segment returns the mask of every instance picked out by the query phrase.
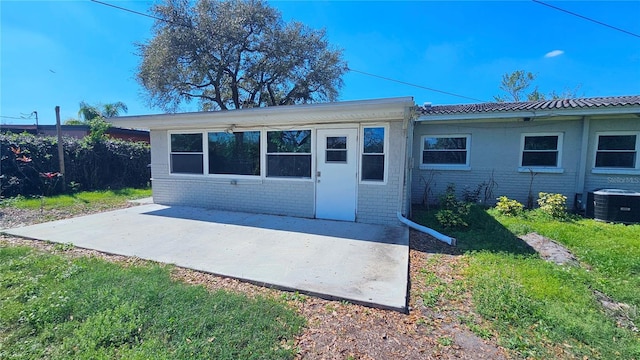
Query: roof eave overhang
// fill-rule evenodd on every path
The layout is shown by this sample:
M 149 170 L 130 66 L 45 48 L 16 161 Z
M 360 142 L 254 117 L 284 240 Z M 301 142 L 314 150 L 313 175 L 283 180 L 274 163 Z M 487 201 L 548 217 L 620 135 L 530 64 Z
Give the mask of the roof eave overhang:
M 550 120 L 559 119 L 571 119 L 576 117 L 589 116 L 604 116 L 633 114 L 640 115 L 640 106 L 622 106 L 624 107 L 592 108 L 570 109 L 560 109 L 516 111 L 483 112 L 454 114 L 449 114 L 419 115 L 416 122 L 436 122 L 467 121 L 471 120 L 478 121 L 504 121 L 527 118 L 532 119 L 546 119 Z
M 149 115 L 119 117 L 108 120 L 114 125 L 120 127 L 156 130 L 173 130 L 234 127 L 282 126 L 291 125 L 301 126 L 317 124 L 331 124 L 361 122 L 374 122 L 402 120 L 406 117 L 406 109 L 415 105 L 412 97 L 391 98 L 370 100 L 324 103 L 305 105 L 281 106 L 237 110 Z

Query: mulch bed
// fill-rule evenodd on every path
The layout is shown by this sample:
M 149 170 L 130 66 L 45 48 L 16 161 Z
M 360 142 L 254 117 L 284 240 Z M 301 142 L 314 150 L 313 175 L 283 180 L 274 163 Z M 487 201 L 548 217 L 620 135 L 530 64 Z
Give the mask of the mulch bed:
M 211 290 L 221 289 L 253 296 L 271 296 L 284 299 L 307 320 L 307 326 L 296 339 L 297 359 L 508 359 L 508 353 L 491 339 L 483 339 L 471 332 L 461 319 L 472 319 L 476 322 L 482 322 L 481 318 L 473 312 L 469 292 L 465 291 L 453 298 L 441 297 L 435 306 L 424 306 L 421 295 L 429 289 L 425 281 L 426 274 L 433 273 L 446 284 L 461 279 L 466 263 L 465 257 L 457 254 L 456 249 L 438 241 L 426 234 L 410 231 L 410 270 L 409 313 L 405 314 L 338 301 L 333 301 L 262 287 L 237 280 L 182 268 L 174 268 L 173 278 L 192 284 L 202 285 Z M 69 256 L 93 256 L 127 265 L 142 263 L 140 259 L 101 253 L 96 251 L 77 248 L 61 249 L 50 243 L 35 241 L 0 235 L 0 243 L 29 246 L 49 252 L 65 253 Z M 0 208 L 0 229 L 29 224 L 68 217 L 64 212 L 46 212 Z

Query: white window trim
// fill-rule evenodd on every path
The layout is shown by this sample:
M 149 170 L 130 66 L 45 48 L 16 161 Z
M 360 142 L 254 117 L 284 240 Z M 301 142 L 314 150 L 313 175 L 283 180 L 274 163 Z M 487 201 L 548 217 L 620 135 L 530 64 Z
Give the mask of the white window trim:
M 564 168 L 562 167 L 563 149 L 563 142 L 564 132 L 544 132 L 540 133 L 521 133 L 521 141 L 518 166 L 518 172 L 529 172 L 531 171 L 539 173 L 564 173 Z M 525 138 L 528 137 L 534 137 L 537 136 L 558 136 L 557 149 L 557 166 L 522 166 L 523 156 L 524 152 Z
M 640 132 L 634 131 L 604 131 L 604 132 L 595 132 L 595 139 L 593 148 L 593 159 L 591 173 L 596 174 L 626 175 L 640 175 Z M 617 136 L 636 135 L 636 141 L 635 147 L 636 157 L 636 162 L 634 168 L 626 168 L 604 167 L 596 167 L 596 159 L 598 151 L 599 137 L 602 136 Z
M 469 171 L 471 170 L 470 163 L 471 151 L 470 153 L 471 145 L 471 134 L 430 134 L 421 136 L 420 141 L 420 170 L 458 170 Z M 429 164 L 423 162 L 424 154 L 424 144 L 425 138 L 462 138 L 462 137 L 466 138 L 466 164 Z
M 205 177 L 208 173 L 208 155 L 206 137 L 206 133 L 200 130 L 185 130 L 181 131 L 167 131 L 167 156 L 168 172 L 169 176 L 184 177 L 192 177 L 201 178 Z M 171 154 L 200 154 L 193 152 L 172 152 L 171 145 L 171 135 L 175 134 L 201 134 L 203 143 L 202 142 L 203 152 L 202 151 L 203 159 L 203 174 L 189 173 L 176 173 L 172 172 L 171 159 Z
M 316 138 L 316 132 L 314 128 L 306 127 L 290 127 L 292 128 L 280 129 L 273 129 L 275 128 L 263 129 L 261 136 L 261 177 L 266 181 L 295 181 L 308 182 L 315 181 L 315 159 L 316 155 L 314 149 Z M 267 176 L 267 155 L 289 155 L 291 154 L 306 155 L 311 155 L 311 173 L 309 178 L 305 177 L 271 177 Z M 310 153 L 267 153 L 268 145 L 267 132 L 284 131 L 302 131 L 307 130 L 311 131 L 311 144 Z
M 375 185 L 386 185 L 388 181 L 389 155 L 389 141 L 390 137 L 389 130 L 389 123 L 367 123 L 366 125 L 362 125 L 359 127 L 357 140 L 360 140 L 359 149 L 357 155 L 356 165 L 357 167 L 358 180 L 360 184 Z M 368 128 L 383 128 L 384 130 L 383 152 L 384 158 L 383 181 L 373 180 L 362 180 L 362 157 L 365 155 L 364 150 L 364 130 Z M 380 154 L 378 153 L 372 154 L 370 155 Z

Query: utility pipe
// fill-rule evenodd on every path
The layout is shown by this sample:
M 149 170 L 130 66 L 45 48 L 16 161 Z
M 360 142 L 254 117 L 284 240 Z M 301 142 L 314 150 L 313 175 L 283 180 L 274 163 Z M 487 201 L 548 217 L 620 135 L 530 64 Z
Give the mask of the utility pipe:
M 432 229 L 418 224 L 406 218 L 399 212 L 397 212 L 397 216 L 399 220 L 404 224 L 414 229 L 428 234 L 440 241 L 447 243 L 448 245 L 455 246 L 457 242 L 456 239 L 442 234 Z

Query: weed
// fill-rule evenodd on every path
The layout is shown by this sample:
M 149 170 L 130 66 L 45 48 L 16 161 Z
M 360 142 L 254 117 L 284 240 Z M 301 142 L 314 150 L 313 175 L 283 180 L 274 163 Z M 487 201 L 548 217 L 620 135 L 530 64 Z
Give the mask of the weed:
M 59 251 L 64 252 L 74 249 L 75 246 L 71 243 L 57 243 L 53 246 L 53 250 L 55 251 Z
M 454 342 L 452 338 L 445 336 L 441 337 L 440 336 L 437 340 L 438 343 L 443 346 L 449 346 L 453 345 Z
M 296 292 L 283 292 L 280 296 L 282 300 L 287 301 L 294 301 L 303 303 L 307 300 L 307 296 L 298 292 L 299 291 L 294 291 Z

